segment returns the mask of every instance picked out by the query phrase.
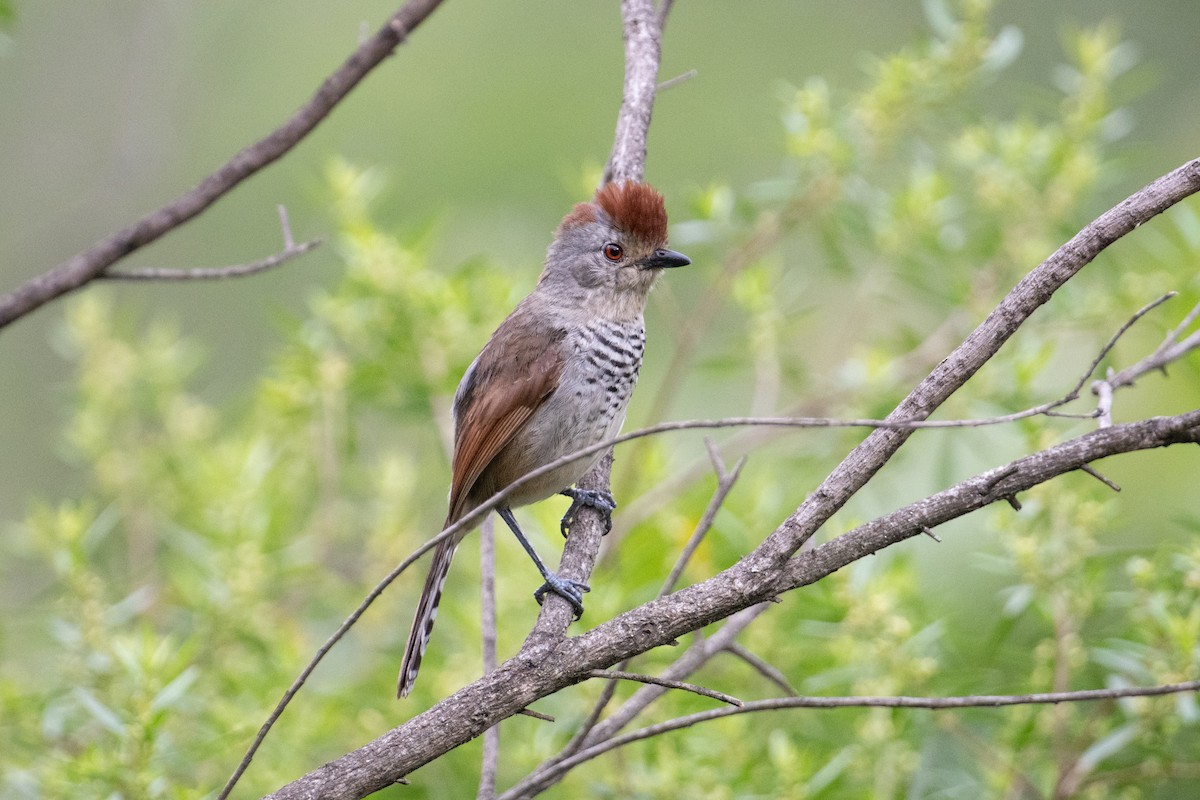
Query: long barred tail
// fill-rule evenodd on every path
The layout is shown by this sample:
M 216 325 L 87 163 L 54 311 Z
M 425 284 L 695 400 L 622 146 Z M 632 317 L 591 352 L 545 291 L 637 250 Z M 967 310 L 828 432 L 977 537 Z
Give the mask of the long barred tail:
M 458 542 L 448 538 L 436 547 L 423 589 L 418 602 L 399 674 L 397 696 L 403 698 L 409 694 L 415 682 L 436 618 L 444 586 Z

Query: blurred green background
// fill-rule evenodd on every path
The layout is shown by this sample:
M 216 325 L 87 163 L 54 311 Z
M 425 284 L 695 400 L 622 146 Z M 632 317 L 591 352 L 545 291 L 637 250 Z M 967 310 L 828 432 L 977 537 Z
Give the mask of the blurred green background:
M 281 248 L 275 205 L 286 204 L 297 239 L 327 238 L 318 251 L 258 277 L 218 283 L 106 286 L 51 305 L 0 332 L 0 536 L 0 711 L 16 720 L 2 787 L 32 798 L 77 788 L 83 796 L 196 796 L 222 780 L 280 690 L 367 587 L 440 522 L 447 470 L 434 425 L 463 366 L 535 277 L 555 222 L 590 190 L 610 148 L 623 71 L 617 2 L 449 0 L 297 149 L 192 222 L 120 266 L 218 266 L 255 260 Z M 646 175 L 667 196 L 674 245 L 697 263 L 669 277 L 651 299 L 647 362 L 629 421 L 801 411 L 879 417 L 1029 269 L 1094 215 L 1200 151 L 1200 6 L 1193 2 L 999 2 L 980 31 L 947 30 L 947 14 L 982 2 L 677 2 L 667 29 L 661 77 L 699 73 L 658 98 Z M 950 528 L 943 545 L 915 541 L 790 598 L 743 639 L 809 692 L 943 693 L 1050 689 L 1056 663 L 1071 663 L 1072 688 L 1196 677 L 1200 506 L 1193 492 L 1200 459 L 1177 449 L 1104 465 L 1126 492 L 1115 500 L 1090 478 L 1073 476 L 1026 500 L 1026 513 L 979 514 Z M 7 290 L 177 196 L 289 114 L 395 6 L 385 3 L 17 2 L 0 32 L 0 289 Z M 987 796 L 1008 774 L 974 752 L 998 747 L 1044 788 L 1062 735 L 1118 777 L 1082 788 L 1077 796 L 1168 797 L 1197 788 L 1195 702 L 1073 712 L 1068 726 L 1048 711 L 929 719 L 911 714 L 781 715 L 646 746 L 615 772 L 603 761 L 555 795 L 670 797 L 689 779 L 700 797 L 770 796 L 785 785 L 798 796 Z M 1169 289 L 1185 294 L 1134 332 L 1112 359 L 1120 367 L 1149 350 L 1199 296 L 1197 207 L 1191 200 L 1098 259 L 947 411 L 956 417 L 1000 414 L 1057 397 L 1131 311 Z M 389 727 L 477 673 L 474 597 L 445 610 L 418 696 L 399 708 L 387 695 L 419 578 L 408 575 L 321 671 L 247 778 L 263 791 Z M 708 484 L 696 477 L 668 501 L 654 493 L 704 460 L 699 436 L 659 440 L 617 452 L 618 530 L 599 571 L 585 626 L 651 597 L 707 501 Z M 769 435 L 688 576 L 695 580 L 734 562 L 811 489 L 861 434 Z M 1088 425 L 1041 423 L 923 437 L 827 528 L 826 536 Z M 1118 401 L 1120 418 L 1196 408 L 1200 375 L 1193 359 Z M 500 538 L 505 649 L 514 647 L 531 614 L 522 555 Z M 430 768 L 398 796 L 467 796 L 479 757 L 473 745 Z M 520 718 L 505 730 L 508 783 L 552 751 L 563 733 Z M 686 359 L 688 322 L 714 292 L 723 302 Z M 555 503 L 521 512 L 553 555 Z M 783 233 L 735 274 L 738 252 L 774 219 Z M 569 722 L 587 709 L 566 692 L 548 710 Z M 453 578 L 467 588 L 477 567 L 469 540 Z M 726 690 L 746 675 L 725 664 L 703 676 Z M 962 75 L 945 52 L 962 41 Z M 989 68 L 979 41 L 1002 53 Z M 21 753 L 46 755 L 23 770 Z

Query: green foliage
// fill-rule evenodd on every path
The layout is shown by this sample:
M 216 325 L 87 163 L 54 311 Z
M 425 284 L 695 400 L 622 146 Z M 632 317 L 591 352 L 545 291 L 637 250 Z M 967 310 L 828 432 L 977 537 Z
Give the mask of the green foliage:
M 326 175 L 345 275 L 292 324 L 265 374 L 235 402 L 213 403 L 197 388 L 200 365 L 215 362 L 165 322 L 137 323 L 114 312 L 109 295 L 92 291 L 70 303 L 60 345 L 78 366 L 65 449 L 85 483 L 76 500 L 36 504 L 0 547 L 45 586 L 24 622 L 54 639 L 0 665 L 0 793 L 7 797 L 171 798 L 211 795 L 300 667 L 380 576 L 438 528 L 443 513 L 449 397 L 478 346 L 533 280 L 490 263 L 430 264 L 430 238 L 383 230 L 371 215 L 379 178 L 339 162 Z M 871 64 L 864 88 L 847 94 L 818 79 L 786 93 L 787 154 L 777 178 L 741 193 L 717 184 L 698 192 L 673 235 L 697 263 L 691 283 L 671 282 L 651 327 L 698 339 L 701 359 L 680 348 L 680 380 L 660 380 L 668 336 L 654 343 L 633 420 L 672 408 L 771 413 L 790 408 L 842 416 L 882 415 L 1027 270 L 1080 225 L 1114 167 L 1111 143 L 1125 129 L 1112 86 L 1131 62 L 1114 29 L 1104 26 L 1069 37 L 1057 109 L 1006 117 L 990 92 L 1021 44 L 1015 28 L 991 33 L 987 2 L 964 2 L 957 13 L 930 0 L 931 41 Z M 787 597 L 744 632 L 740 643 L 778 667 L 802 693 L 888 695 L 1010 693 L 1181 681 L 1200 674 L 1200 558 L 1194 517 L 1135 540 L 1108 490 L 1085 475 L 1030 492 L 1019 515 L 1006 508 L 947 530 L 944 546 L 923 540 L 875 557 Z M 935 713 L 882 709 L 782 712 L 734 717 L 636 745 L 576 770 L 552 795 L 563 797 L 778 797 L 1041 796 L 1164 797 L 1195 793 L 1200 730 L 1192 695 L 1104 704 Z M 473 539 L 463 546 L 416 696 L 400 706 L 392 699 L 394 672 L 419 578 L 407 574 L 332 653 L 281 720 L 244 779 L 243 796 L 267 791 L 387 729 L 480 672 Z M 1120 274 L 1071 286 L 947 407 L 954 416 L 988 416 L 1058 398 L 1129 312 L 1170 288 L 1198 298 L 1176 269 L 1200 255 L 1200 222 L 1183 206 L 1121 246 Z M 652 596 L 703 513 L 712 487 L 695 445 L 659 438 L 618 450 L 618 484 L 629 536 L 600 563 L 586 619 L 600 621 Z M 698 579 L 731 564 L 788 514 L 860 433 L 775 434 L 754 455 L 684 577 Z M 830 524 L 827 536 L 976 471 L 1082 431 L 1082 424 L 1043 419 L 997 429 L 918 434 L 893 469 Z M 502 785 L 560 748 L 600 687 L 584 685 L 543 702 L 557 726 L 519 717 L 503 725 Z M 501 537 L 500 653 L 512 652 L 533 618 L 531 568 Z M 469 745 L 424 770 L 393 797 L 471 796 L 479 752 Z M 723 654 L 693 679 L 751 700 L 778 692 L 742 661 Z M 1139 358 L 1173 323 L 1160 312 L 1110 358 Z M 556 547 L 557 504 L 524 510 L 542 550 Z M 678 693 L 662 700 L 655 719 L 708 707 L 707 701 Z M 1172 386 L 1194 398 L 1200 378 L 1194 364 L 1175 368 Z M 648 653 L 637 667 L 651 673 L 675 658 L 676 651 Z

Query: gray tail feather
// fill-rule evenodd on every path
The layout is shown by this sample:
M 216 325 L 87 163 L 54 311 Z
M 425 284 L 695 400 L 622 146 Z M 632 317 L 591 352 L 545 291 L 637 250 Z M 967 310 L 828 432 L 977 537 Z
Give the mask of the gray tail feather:
M 403 698 L 409 694 L 415 682 L 435 621 L 444 586 L 458 542 L 449 539 L 442 542 L 436 547 L 423 589 L 418 602 L 399 674 L 397 696 Z

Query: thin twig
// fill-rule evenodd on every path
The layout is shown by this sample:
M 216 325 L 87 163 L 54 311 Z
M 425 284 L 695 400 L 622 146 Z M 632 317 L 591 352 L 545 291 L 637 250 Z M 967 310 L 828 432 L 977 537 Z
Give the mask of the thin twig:
M 248 276 L 274 268 L 313 249 L 322 244 L 322 239 L 314 239 L 285 249 L 271 256 L 252 263 L 214 268 L 194 268 L 186 269 L 164 268 L 146 268 L 102 273 L 95 278 L 98 280 L 147 281 L 176 281 L 215 280 Z
M 660 33 L 665 30 L 666 22 L 672 8 L 674 0 L 662 0 L 658 13 L 658 21 Z
M 665 80 L 658 84 L 657 89 L 659 93 L 666 91 L 686 82 L 698 76 L 698 70 L 692 68 L 672 78 Z
M 541 779 L 564 773 L 578 765 L 624 745 L 709 721 L 739 714 L 788 709 L 809 708 L 823 709 L 869 707 L 930 709 L 935 710 L 1083 702 L 1195 692 L 1200 690 L 1200 680 L 1153 687 L 1056 692 L 1024 695 L 996 695 L 949 697 L 878 697 L 862 696 L 840 697 L 791 697 L 748 702 L 739 708 L 724 708 L 701 712 L 643 728 L 590 747 L 548 768 L 545 774 L 535 776 Z
M 603 713 L 615 696 L 617 686 L 616 682 L 609 682 L 604 687 L 589 713 L 560 753 L 543 763 L 548 763 L 564 759 L 582 748 L 597 725 Z M 624 669 L 628 667 L 632 659 L 627 659 L 617 664 L 617 669 Z
M 732 642 L 724 649 L 729 653 L 737 657 L 747 663 L 769 681 L 779 687 L 789 696 L 798 696 L 798 692 L 788 681 L 784 673 L 737 642 Z
M 443 0 L 409 0 L 376 33 L 366 40 L 324 81 L 311 98 L 274 131 L 238 152 L 191 190 L 165 206 L 143 217 L 127 227 L 108 236 L 72 258 L 33 278 L 15 290 L 0 297 L 0 329 L 43 305 L 94 280 L 121 259 L 194 218 L 246 179 L 285 155 L 309 134 L 371 71 L 388 57 L 440 4 Z
M 745 704 L 737 698 L 727 694 L 689 683 L 620 670 L 604 670 L 599 669 L 588 671 L 587 677 L 617 681 L 625 680 L 690 692 L 717 700 L 730 705 L 740 707 Z
M 1165 367 L 1193 350 L 1200 348 L 1200 331 L 1196 331 L 1181 342 L 1178 337 L 1200 316 L 1200 304 L 1197 304 L 1153 352 L 1133 365 L 1114 374 L 1110 373 L 1103 381 L 1097 381 L 1092 387 L 1093 393 L 1103 397 L 1102 392 L 1131 385 L 1144 374 L 1157 370 L 1165 371 Z
M 1152 310 L 1175 296 L 1177 292 L 1169 292 L 1147 304 L 1140 309 L 1121 326 L 1110 338 L 1108 342 L 1095 357 L 1088 369 L 1080 379 L 1071 395 L 1077 396 L 1088 379 L 1094 372 L 1101 362 L 1111 351 L 1126 332 L 1143 317 Z
M 562 773 L 553 773 L 553 777 L 542 779 L 549 767 L 565 760 L 582 749 L 610 739 L 656 700 L 665 693 L 665 688 L 648 685 L 634 693 L 603 724 L 597 721 L 615 691 L 616 683 L 611 681 L 604 687 L 608 700 L 597 702 L 588 718 L 563 750 L 544 761 L 523 779 L 501 795 L 500 800 L 515 800 L 529 797 L 547 789 L 561 778 Z M 769 604 L 764 603 L 741 611 L 729 617 L 719 631 L 710 637 L 699 639 L 662 673 L 663 677 L 678 680 L 696 671 L 718 653 L 723 651 L 748 625 L 768 608 Z M 622 668 L 630 660 L 626 660 L 617 668 Z
M 553 723 L 556 721 L 555 717 L 528 708 L 524 708 L 515 713 L 543 721 Z
M 719 453 L 709 437 L 705 437 L 705 443 L 718 478 L 718 486 L 695 529 L 680 554 L 658 594 L 660 598 L 671 592 L 687 564 L 710 529 L 718 512 L 739 476 L 746 461 L 745 457 L 739 460 L 731 473 L 727 472 Z
M 284 241 L 285 250 L 293 248 L 295 243 L 291 228 L 289 216 L 285 205 L 280 203 L 277 207 L 277 211 L 280 219 L 280 223 Z
M 1114 491 L 1120 493 L 1121 487 L 1101 473 L 1089 464 L 1084 464 L 1080 469 L 1087 474 L 1093 477 Z
M 494 515 L 488 515 L 481 526 L 480 558 L 481 562 L 481 618 L 483 663 L 484 675 L 494 671 L 497 666 L 497 623 L 495 581 L 495 566 Z M 499 725 L 494 725 L 483 734 L 483 748 L 480 779 L 476 800 L 494 800 L 500 746 Z

